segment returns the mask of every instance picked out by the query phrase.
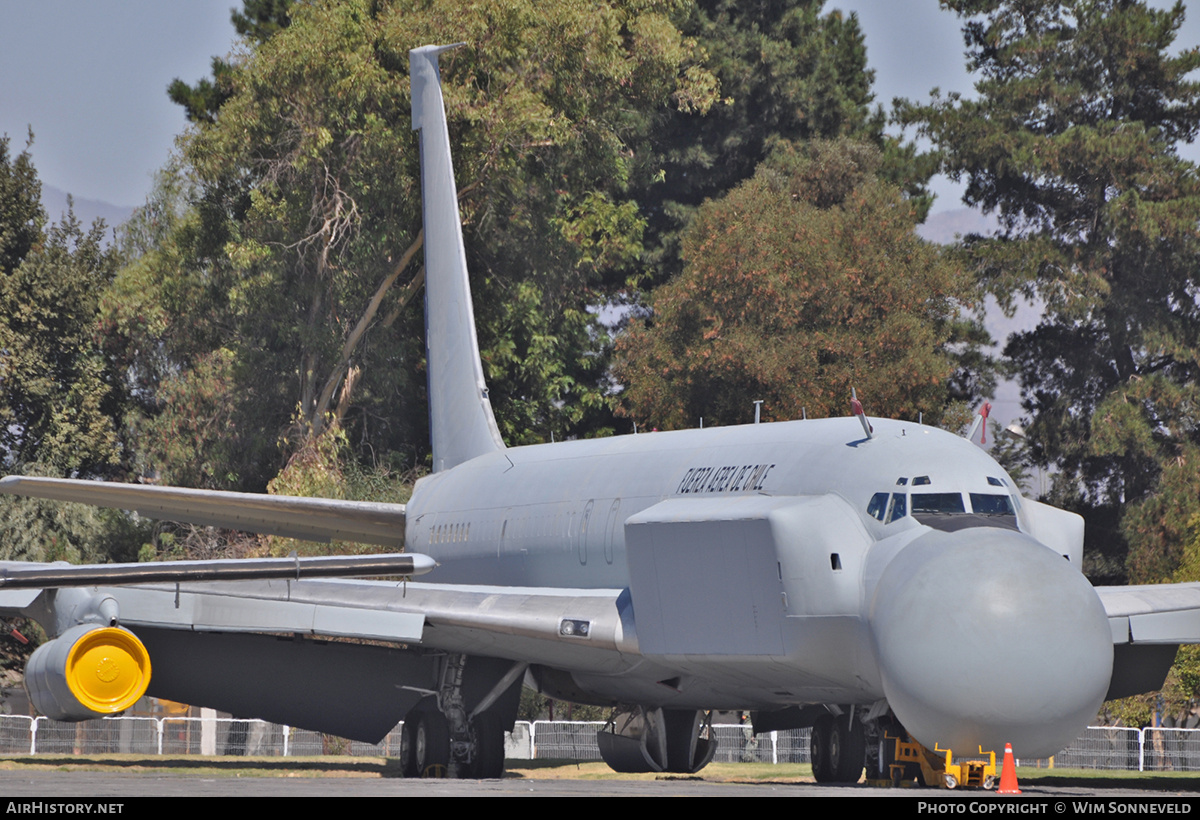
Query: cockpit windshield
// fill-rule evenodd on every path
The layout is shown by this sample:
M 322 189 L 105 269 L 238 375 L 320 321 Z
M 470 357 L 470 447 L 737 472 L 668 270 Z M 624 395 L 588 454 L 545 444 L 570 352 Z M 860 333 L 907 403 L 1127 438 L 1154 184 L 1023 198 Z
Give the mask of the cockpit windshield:
M 867 512 L 871 517 L 888 524 L 910 515 L 919 522 L 935 528 L 952 531 L 975 526 L 995 526 L 1012 529 L 1018 529 L 1014 497 L 1004 493 L 920 492 L 874 493 L 867 506 Z M 913 486 L 932 483 L 926 476 L 924 482 L 913 481 Z M 908 480 L 901 480 L 896 484 L 903 487 Z M 1000 482 L 989 479 L 989 485 Z
M 973 512 L 977 514 L 992 515 L 1015 515 L 1012 500 L 1007 494 L 970 493 L 970 499 Z
M 957 514 L 966 512 L 963 501 L 962 493 L 912 493 L 912 511 L 914 515 L 924 513 Z

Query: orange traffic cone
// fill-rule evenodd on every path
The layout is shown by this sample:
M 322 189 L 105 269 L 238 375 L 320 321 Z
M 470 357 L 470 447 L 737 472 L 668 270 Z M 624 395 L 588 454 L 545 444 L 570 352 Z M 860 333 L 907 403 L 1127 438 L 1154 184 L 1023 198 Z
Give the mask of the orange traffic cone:
M 1021 794 L 1018 784 L 1014 756 L 1011 744 L 1006 744 L 1003 761 L 1003 765 L 998 794 Z

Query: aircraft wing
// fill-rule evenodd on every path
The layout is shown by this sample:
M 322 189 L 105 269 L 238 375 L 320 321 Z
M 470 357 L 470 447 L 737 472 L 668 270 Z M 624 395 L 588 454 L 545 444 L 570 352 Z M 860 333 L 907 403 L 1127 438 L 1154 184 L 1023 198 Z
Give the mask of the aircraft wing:
M 0 480 L 0 494 L 51 499 L 133 511 L 149 517 L 322 542 L 340 540 L 395 547 L 404 545 L 405 505 L 229 492 L 38 477 L 8 476 Z
M 611 664 L 617 652 L 637 653 L 628 591 L 617 590 L 501 587 L 351 580 L 275 580 L 262 582 L 144 585 L 120 590 L 120 622 L 140 634 L 145 628 L 211 632 L 261 632 L 305 634 L 315 637 L 350 637 L 422 646 L 433 649 L 568 665 L 600 671 Z
M 1113 632 L 1114 644 L 1171 644 L 1200 643 L 1200 582 L 1156 585 L 1097 587 L 1096 591 L 1108 615 Z
M 1106 699 L 1113 699 L 1161 689 L 1180 645 L 1200 643 L 1200 583 L 1098 587 L 1096 591 L 1108 616 L 1113 638 L 1113 671 Z
M 487 587 L 375 581 L 288 580 L 149 584 L 117 588 L 0 590 L 0 612 L 11 615 L 95 622 L 95 613 L 114 618 L 140 640 L 153 666 L 146 694 L 377 743 L 419 700 L 437 689 L 441 658 L 448 652 L 472 653 L 475 669 L 491 675 L 486 686 L 517 684 L 531 663 L 601 675 L 616 673 L 639 661 L 628 591 Z M 26 672 L 27 685 L 40 691 L 48 675 Z M 66 630 L 54 643 L 77 640 L 77 633 Z M 90 717 L 64 711 L 57 719 Z

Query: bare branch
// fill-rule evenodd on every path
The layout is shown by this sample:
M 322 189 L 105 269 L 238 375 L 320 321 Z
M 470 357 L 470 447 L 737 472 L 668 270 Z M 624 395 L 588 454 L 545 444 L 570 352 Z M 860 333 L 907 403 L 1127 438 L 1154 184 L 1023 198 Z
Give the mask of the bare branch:
M 315 430 L 327 412 L 333 396 L 349 365 L 349 361 L 366 331 L 374 319 L 387 292 L 407 267 L 423 244 L 423 228 L 404 253 L 392 272 L 381 282 L 361 317 L 345 341 L 338 363 L 326 381 L 316 405 L 312 417 Z

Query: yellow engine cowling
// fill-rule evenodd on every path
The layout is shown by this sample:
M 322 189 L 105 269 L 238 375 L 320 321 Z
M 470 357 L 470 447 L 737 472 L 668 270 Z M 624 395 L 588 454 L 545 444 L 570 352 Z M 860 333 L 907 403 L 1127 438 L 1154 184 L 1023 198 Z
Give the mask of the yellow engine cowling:
M 120 712 L 132 706 L 145 692 L 150 680 L 151 668 L 149 656 L 143 644 L 134 634 L 123 628 L 84 624 L 70 628 L 57 638 L 44 644 L 35 651 L 26 667 L 25 682 L 31 701 L 37 710 L 51 719 L 73 721 L 90 719 Z

